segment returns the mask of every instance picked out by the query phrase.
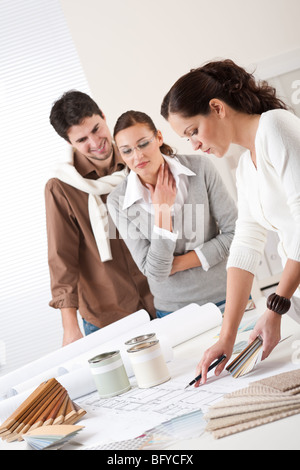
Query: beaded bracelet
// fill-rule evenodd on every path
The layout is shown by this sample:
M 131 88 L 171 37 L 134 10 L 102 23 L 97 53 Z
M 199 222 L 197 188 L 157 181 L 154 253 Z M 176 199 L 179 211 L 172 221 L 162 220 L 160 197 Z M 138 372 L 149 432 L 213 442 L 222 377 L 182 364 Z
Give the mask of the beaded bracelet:
M 267 308 L 272 311 L 281 315 L 285 314 L 290 308 L 291 304 L 291 303 L 290 299 L 280 296 L 275 293 L 272 294 L 271 293 L 267 299 Z

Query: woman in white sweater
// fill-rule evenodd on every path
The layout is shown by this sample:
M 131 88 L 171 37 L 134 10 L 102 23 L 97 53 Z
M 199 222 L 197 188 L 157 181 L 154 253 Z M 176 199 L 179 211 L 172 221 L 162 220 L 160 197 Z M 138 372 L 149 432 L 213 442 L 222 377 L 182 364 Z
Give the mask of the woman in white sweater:
M 177 134 L 190 140 L 194 149 L 223 158 L 231 143 L 243 146 L 246 150 L 240 159 L 237 171 L 238 205 L 238 219 L 227 265 L 227 289 L 225 313 L 219 341 L 211 348 L 206 351 L 198 366 L 197 373 L 202 373 L 202 383 L 206 382 L 208 365 L 224 353 L 227 357 L 216 370 L 216 376 L 222 371 L 231 356 L 238 328 L 252 287 L 253 279 L 264 249 L 268 229 L 277 232 L 280 240 L 278 250 L 282 260 L 283 272 L 275 293 L 268 297 L 265 314 L 258 321 L 249 341 L 260 335 L 263 340 L 263 359 L 267 357 L 280 340 L 282 314 L 291 312 L 289 304 L 293 303 L 294 318 L 300 320 L 300 120 L 288 110 L 284 103 L 276 97 L 275 90 L 265 82 L 256 82 L 253 76 L 230 60 L 211 62 L 186 74 L 175 83 L 163 100 L 161 112 Z

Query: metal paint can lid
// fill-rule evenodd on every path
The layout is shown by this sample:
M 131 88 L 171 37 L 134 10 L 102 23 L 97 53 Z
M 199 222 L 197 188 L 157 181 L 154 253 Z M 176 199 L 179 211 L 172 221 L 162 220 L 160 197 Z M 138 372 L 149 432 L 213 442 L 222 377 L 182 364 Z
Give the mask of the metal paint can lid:
M 128 349 L 127 352 L 130 353 L 139 352 L 149 348 L 153 347 L 159 343 L 159 340 L 155 340 L 155 341 L 146 342 L 142 343 L 140 343 Z
M 120 352 L 121 351 L 114 351 L 110 352 L 106 352 L 93 357 L 87 361 L 91 364 L 99 364 L 100 362 L 108 360 L 109 363 L 111 358 L 111 360 L 118 359 Z
M 156 335 L 155 333 L 151 333 L 149 334 L 141 335 L 131 339 L 125 342 L 125 345 L 128 346 L 133 346 L 139 343 L 146 342 L 150 340 L 152 340 L 150 341 L 156 340 Z

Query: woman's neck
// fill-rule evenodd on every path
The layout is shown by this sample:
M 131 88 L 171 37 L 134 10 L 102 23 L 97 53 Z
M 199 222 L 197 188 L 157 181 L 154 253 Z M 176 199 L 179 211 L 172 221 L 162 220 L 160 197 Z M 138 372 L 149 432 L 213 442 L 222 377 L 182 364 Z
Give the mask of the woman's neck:
M 243 113 L 236 113 L 233 119 L 234 133 L 233 141 L 237 144 L 246 148 L 250 151 L 251 157 L 254 164 L 256 167 L 256 156 L 255 141 L 260 118 L 261 116 L 257 114 L 250 115 Z
M 157 178 L 157 173 L 154 175 L 147 175 L 147 177 L 143 178 L 142 178 L 138 175 L 141 182 L 144 186 L 148 186 L 146 185 L 149 184 L 153 186 L 154 187 L 156 186 Z
M 162 155 L 161 154 L 161 159 L 160 157 L 157 164 L 159 165 L 156 171 L 147 174 L 142 178 L 139 174 L 139 178 L 142 184 L 146 187 L 148 183 L 154 187 L 156 186 L 159 170 L 161 166 L 162 163 L 164 163 L 164 159 Z

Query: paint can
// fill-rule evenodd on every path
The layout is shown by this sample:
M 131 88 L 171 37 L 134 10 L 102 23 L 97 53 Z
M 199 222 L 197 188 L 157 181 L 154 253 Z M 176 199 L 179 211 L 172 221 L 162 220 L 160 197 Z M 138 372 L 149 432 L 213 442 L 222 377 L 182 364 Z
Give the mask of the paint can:
M 125 345 L 131 347 L 136 345 L 137 344 L 145 342 L 154 341 L 156 340 L 156 335 L 155 333 L 151 333 L 149 334 L 141 335 L 133 338 L 125 342 Z
M 100 354 L 88 360 L 93 377 L 98 391 L 101 398 L 107 398 L 122 394 L 129 390 L 131 387 L 119 350 Z
M 137 344 L 126 351 L 129 353 L 130 360 L 137 382 L 139 388 L 148 388 L 163 383 L 170 379 L 170 374 L 168 369 L 158 340 L 156 340 Z

